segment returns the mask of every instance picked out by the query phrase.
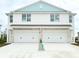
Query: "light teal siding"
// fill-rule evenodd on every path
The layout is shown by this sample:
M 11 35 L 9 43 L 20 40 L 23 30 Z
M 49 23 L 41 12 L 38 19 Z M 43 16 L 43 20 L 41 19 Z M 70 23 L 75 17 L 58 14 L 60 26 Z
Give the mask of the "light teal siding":
M 65 10 L 59 8 L 49 4 L 44 2 L 39 2 L 41 1 L 38 2 L 33 4 L 25 7 L 15 11 L 18 12 L 56 12 L 54 11 L 59 12 L 65 12 Z

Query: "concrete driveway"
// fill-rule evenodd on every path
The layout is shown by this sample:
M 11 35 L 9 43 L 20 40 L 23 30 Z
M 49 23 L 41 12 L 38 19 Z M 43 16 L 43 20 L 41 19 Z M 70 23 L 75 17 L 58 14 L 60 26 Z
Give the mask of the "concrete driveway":
M 63 43 L 44 43 L 44 45 L 45 51 L 38 51 L 38 48 L 39 44 L 35 43 L 13 43 L 11 44 L 0 48 L 0 58 L 79 58 L 79 47 L 69 44 L 65 43 L 67 44 Z

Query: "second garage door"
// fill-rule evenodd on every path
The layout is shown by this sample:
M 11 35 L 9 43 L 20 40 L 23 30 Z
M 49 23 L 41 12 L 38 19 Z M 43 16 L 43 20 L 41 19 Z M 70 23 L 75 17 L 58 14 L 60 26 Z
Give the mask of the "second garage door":
M 67 34 L 67 30 L 44 30 L 42 34 L 43 34 L 43 42 L 68 42 Z

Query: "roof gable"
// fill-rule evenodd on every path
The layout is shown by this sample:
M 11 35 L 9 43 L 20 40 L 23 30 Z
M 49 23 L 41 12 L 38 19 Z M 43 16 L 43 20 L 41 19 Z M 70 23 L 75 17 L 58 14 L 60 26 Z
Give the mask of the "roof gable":
M 59 8 L 53 5 L 51 5 L 47 3 L 42 1 L 39 1 L 35 3 L 28 6 L 26 6 L 17 10 L 14 11 L 16 12 L 66 12 L 66 10 Z

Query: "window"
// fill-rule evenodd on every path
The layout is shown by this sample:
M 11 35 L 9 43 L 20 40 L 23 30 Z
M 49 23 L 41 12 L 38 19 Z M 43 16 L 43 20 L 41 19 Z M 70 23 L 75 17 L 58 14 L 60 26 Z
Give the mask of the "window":
M 31 14 L 22 14 L 22 21 L 27 21 L 27 22 L 31 21 Z
M 69 23 L 72 23 L 72 15 L 69 15 Z
M 26 14 L 22 14 L 22 21 L 26 21 Z
M 50 14 L 50 20 L 53 21 L 54 21 L 54 14 Z
M 27 14 L 27 22 L 31 21 L 31 14 Z
M 58 22 L 59 20 L 59 14 L 50 14 L 50 20 L 54 22 Z
M 10 23 L 14 22 L 13 21 L 13 15 L 10 15 Z
M 59 21 L 59 14 L 55 14 L 55 21 Z

